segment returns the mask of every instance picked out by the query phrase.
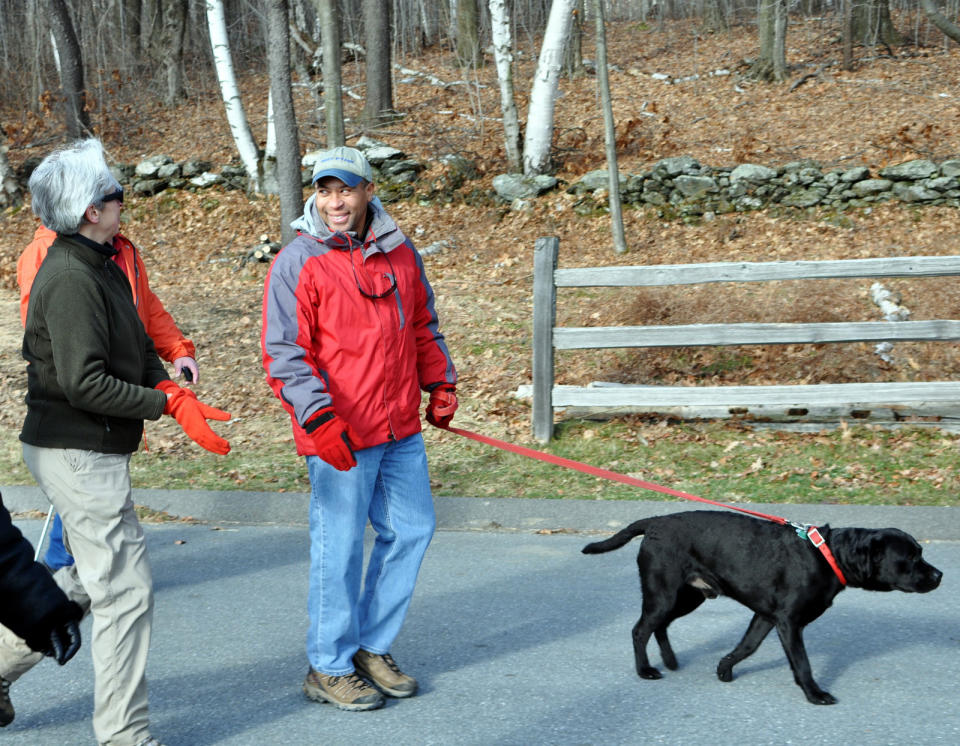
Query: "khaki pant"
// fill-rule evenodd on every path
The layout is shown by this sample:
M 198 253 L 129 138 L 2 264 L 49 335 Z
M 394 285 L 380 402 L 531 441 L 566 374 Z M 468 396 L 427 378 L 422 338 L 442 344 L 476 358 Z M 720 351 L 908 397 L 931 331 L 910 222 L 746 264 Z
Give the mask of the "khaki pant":
M 22 444 L 25 463 L 63 521 L 65 543 L 77 561 L 74 566 L 60 569 L 54 577 L 68 595 L 93 613 L 91 648 L 95 675 L 93 727 L 99 743 L 114 746 L 133 746 L 149 736 L 149 727 L 145 670 L 150 637 L 153 605 L 152 578 L 146 554 L 144 536 L 135 513 L 131 495 L 128 454 L 116 455 L 73 449 L 51 449 Z M 14 681 L 40 659 L 8 630 L 0 626 L 0 676 Z

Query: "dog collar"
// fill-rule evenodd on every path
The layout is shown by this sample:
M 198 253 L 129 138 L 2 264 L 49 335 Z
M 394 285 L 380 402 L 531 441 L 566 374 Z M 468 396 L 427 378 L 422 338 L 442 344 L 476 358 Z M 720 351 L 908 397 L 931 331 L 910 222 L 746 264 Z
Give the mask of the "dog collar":
M 799 536 L 810 540 L 813 545 L 819 550 L 826 560 L 840 582 L 845 586 L 847 583 L 845 577 L 828 545 L 816 526 L 793 524 Z

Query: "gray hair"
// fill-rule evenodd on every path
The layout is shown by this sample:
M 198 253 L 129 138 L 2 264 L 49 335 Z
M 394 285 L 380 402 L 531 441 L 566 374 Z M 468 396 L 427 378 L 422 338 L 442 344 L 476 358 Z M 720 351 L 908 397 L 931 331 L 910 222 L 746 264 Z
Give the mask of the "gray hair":
M 58 233 L 69 235 L 76 233 L 82 224 L 87 207 L 92 205 L 101 210 L 104 203 L 102 197 L 119 189 L 120 185 L 107 166 L 101 142 L 96 138 L 77 141 L 68 147 L 59 149 L 47 155 L 30 176 L 28 185 L 32 196 L 32 210 L 45 226 Z

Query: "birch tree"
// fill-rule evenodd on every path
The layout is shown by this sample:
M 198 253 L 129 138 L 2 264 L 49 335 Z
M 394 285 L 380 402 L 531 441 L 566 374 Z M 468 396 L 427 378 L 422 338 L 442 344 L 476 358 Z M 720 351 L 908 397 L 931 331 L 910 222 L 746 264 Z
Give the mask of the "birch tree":
M 506 154 L 510 172 L 520 173 L 522 168 L 518 114 L 515 100 L 513 82 L 513 46 L 510 29 L 510 19 L 506 0 L 489 0 L 493 49 L 499 85 Z
M 565 44 L 570 31 L 574 11 L 578 0 L 553 0 L 551 6 L 531 91 L 524 143 L 523 164 L 524 174 L 530 176 L 548 173 L 552 166 L 550 155 L 554 125 L 554 107 L 560 74 L 563 66 Z
M 248 122 L 238 88 L 232 62 L 222 0 L 206 0 L 206 10 L 213 57 L 229 127 L 248 177 L 250 191 L 261 192 L 262 170 L 261 155 Z

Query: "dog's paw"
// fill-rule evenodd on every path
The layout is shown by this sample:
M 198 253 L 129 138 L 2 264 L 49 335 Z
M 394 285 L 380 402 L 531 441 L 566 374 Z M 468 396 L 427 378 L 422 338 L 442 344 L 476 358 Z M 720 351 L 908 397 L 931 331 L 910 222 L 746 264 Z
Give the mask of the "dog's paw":
M 669 669 L 674 671 L 678 669 L 678 662 L 674 654 L 670 654 L 668 655 L 662 655 L 663 662 L 665 667 Z
M 810 692 L 806 692 L 806 696 L 809 702 L 819 705 L 829 705 L 836 704 L 838 700 L 829 693 L 822 690 L 817 689 Z
M 724 659 L 718 664 L 717 671 L 717 676 L 720 681 L 727 682 L 731 682 L 733 679 L 733 666 Z
M 638 675 L 642 678 L 651 680 L 660 679 L 662 678 L 662 674 L 657 668 L 650 666 L 643 666 L 638 669 Z

